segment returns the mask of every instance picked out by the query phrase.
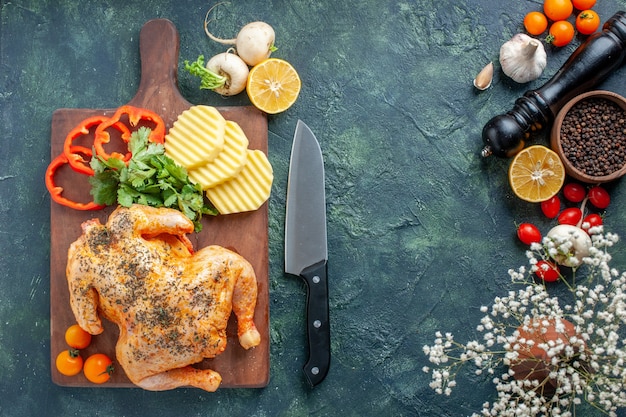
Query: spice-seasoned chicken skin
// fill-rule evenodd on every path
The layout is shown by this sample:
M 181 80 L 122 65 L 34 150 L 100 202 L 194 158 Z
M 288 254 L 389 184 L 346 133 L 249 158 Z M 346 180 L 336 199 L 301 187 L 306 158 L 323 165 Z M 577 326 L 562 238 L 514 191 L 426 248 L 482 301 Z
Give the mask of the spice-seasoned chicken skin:
M 166 390 L 184 386 L 192 386 L 214 392 L 221 382 L 221 376 L 213 370 L 195 368 L 191 365 L 220 354 L 227 347 L 226 327 L 232 309 L 237 318 L 239 342 L 246 350 L 260 344 L 260 336 L 253 321 L 257 295 L 256 277 L 250 264 L 241 256 L 220 246 L 209 246 L 194 252 L 191 243 L 185 235 L 193 231 L 193 224 L 177 210 L 134 205 L 129 208 L 121 207 L 112 212 L 105 226 L 96 219 L 82 223 L 83 234 L 70 246 L 68 253 L 67 275 L 71 307 L 79 325 L 91 334 L 100 334 L 103 330 L 100 314 L 119 326 L 120 334 L 116 347 L 117 360 L 133 383 L 147 390 Z

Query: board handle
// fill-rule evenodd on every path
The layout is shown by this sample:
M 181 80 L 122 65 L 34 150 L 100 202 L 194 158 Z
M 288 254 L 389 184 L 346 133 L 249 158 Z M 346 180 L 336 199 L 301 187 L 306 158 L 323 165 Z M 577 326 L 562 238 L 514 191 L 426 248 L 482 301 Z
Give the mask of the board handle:
M 152 19 L 145 23 L 140 32 L 140 41 L 141 79 L 136 95 L 126 104 L 144 108 L 154 111 L 163 118 L 167 128 L 169 129 L 180 113 L 193 105 L 183 97 L 178 88 L 177 72 L 179 55 L 179 34 L 173 22 L 167 19 Z

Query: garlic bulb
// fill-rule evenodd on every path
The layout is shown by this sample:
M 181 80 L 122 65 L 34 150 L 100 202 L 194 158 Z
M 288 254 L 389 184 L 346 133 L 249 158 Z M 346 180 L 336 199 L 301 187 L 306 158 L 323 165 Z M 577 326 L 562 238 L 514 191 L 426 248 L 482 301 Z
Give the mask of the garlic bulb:
M 591 238 L 584 230 L 576 226 L 564 224 L 560 224 L 552 228 L 546 236 L 553 242 L 556 250 L 551 256 L 558 264 L 570 267 L 576 267 L 582 265 L 584 257 L 588 257 L 590 253 L 590 249 L 593 245 Z
M 547 56 L 544 48 L 541 42 L 523 33 L 518 33 L 500 47 L 500 51 L 499 60 L 504 73 L 518 83 L 525 83 L 536 79 L 541 75 L 547 64 Z

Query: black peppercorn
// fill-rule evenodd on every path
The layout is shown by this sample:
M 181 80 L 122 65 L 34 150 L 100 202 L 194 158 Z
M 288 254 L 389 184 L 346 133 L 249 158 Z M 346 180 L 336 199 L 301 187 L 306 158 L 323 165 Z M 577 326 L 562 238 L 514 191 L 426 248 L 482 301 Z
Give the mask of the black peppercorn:
M 626 111 L 613 101 L 603 98 L 587 98 L 574 105 L 564 117 L 560 131 L 563 153 L 576 169 L 590 176 L 605 176 L 622 169 L 626 160 L 626 146 L 622 146 L 626 141 Z

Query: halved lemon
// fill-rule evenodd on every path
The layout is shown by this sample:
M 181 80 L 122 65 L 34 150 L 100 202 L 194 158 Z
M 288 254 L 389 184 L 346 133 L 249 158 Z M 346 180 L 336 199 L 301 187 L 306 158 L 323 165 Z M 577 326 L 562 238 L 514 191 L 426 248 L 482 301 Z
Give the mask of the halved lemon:
M 299 94 L 301 87 L 301 81 L 298 74 L 291 64 L 281 59 L 275 58 L 268 58 L 251 69 L 248 77 L 246 91 L 253 105 L 259 109 L 269 114 L 274 114 L 282 112 L 286 110 L 294 104 Z
M 533 145 L 519 152 L 514 158 L 509 168 L 508 174 L 510 186 L 516 195 L 521 199 L 530 202 L 541 202 L 549 199 L 558 193 L 563 185 L 565 177 L 565 171 L 564 166 L 557 153 L 545 146 L 541 145 Z

